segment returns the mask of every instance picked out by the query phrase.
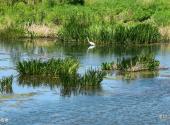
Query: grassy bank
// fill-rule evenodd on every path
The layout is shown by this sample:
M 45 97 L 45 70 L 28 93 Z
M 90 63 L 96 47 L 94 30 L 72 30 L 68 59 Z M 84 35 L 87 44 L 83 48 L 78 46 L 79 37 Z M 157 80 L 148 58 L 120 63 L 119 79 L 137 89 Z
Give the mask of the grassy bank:
M 158 42 L 165 38 L 169 38 L 170 12 L 170 4 L 168 0 L 129 0 L 128 2 L 125 0 L 84 0 L 75 0 L 71 1 L 67 0 L 62 0 L 58 2 L 54 0 L 42 0 L 35 2 L 34 1 L 30 2 L 21 0 L 20 2 L 12 2 L 12 3 L 1 1 L 0 4 L 1 8 L 0 9 L 1 18 L 0 16 L 0 38 L 6 38 L 4 39 L 23 37 L 57 37 L 65 41 L 75 40 L 78 41 L 86 41 L 87 37 L 96 42 L 104 43 L 123 42 L 142 43 L 149 43 Z M 17 33 L 12 31 L 16 29 Z M 10 31 L 11 35 L 7 35 Z M 13 37 L 9 37 L 12 35 Z

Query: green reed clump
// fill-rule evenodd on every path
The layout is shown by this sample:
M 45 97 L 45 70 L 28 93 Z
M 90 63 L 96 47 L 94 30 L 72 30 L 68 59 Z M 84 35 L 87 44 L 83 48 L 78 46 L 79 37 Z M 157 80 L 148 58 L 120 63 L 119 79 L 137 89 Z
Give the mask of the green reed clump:
M 89 69 L 85 72 L 85 73 L 82 78 L 82 84 L 85 85 L 92 85 L 92 86 L 96 85 L 100 85 L 101 82 L 106 74 L 105 72 L 95 69 L 91 69 L 93 68 Z
M 110 62 L 105 62 L 101 64 L 101 69 L 104 70 L 111 70 L 115 67 L 112 66 L 114 66 L 114 62 L 108 63 Z
M 91 24 L 91 18 L 89 14 L 85 12 L 76 12 L 78 11 L 74 12 L 69 16 L 69 20 L 65 23 L 61 32 L 60 35 L 61 38 L 67 41 L 68 40 L 77 40 L 75 41 L 85 40 L 89 34 L 89 28 Z
M 160 40 L 160 36 L 161 36 L 157 27 L 153 26 L 150 24 L 139 24 L 135 26 L 128 29 L 128 36 L 130 41 L 133 41 L 139 43 L 149 43 L 158 42 Z
M 122 25 L 118 25 L 117 27 L 116 25 L 114 36 L 115 41 L 122 43 L 126 43 L 126 41 L 128 37 L 127 31 L 127 27 L 126 27 Z
M 0 30 L 0 40 L 14 40 L 19 38 L 20 37 L 24 37 L 24 33 L 25 34 L 23 29 L 21 28 L 17 28 L 13 26 L 11 26 L 1 29 Z
M 66 74 L 73 74 L 77 71 L 79 66 L 79 62 L 75 59 L 69 58 L 65 58 L 67 59 L 51 59 L 47 61 L 37 60 L 22 61 L 18 62 L 16 67 L 18 72 L 19 72 L 20 75 L 50 75 L 54 76 Z
M 161 37 L 161 36 L 157 27 L 150 24 L 140 23 L 142 24 L 136 24 L 138 25 L 128 27 L 126 26 L 118 25 L 115 30 L 115 39 L 117 42 L 126 43 L 154 43 L 159 41 Z
M 64 89 L 62 90 L 67 90 L 67 87 L 70 87 L 74 89 L 82 89 L 85 87 L 86 89 L 89 85 L 91 86 L 100 85 L 100 84 L 103 79 L 105 75 L 105 72 L 99 70 L 91 69 L 87 70 L 85 74 L 82 76 L 78 73 L 79 63 L 76 59 L 68 58 L 64 58 L 66 59 L 52 59 L 45 61 L 40 60 L 36 60 L 22 61 L 17 63 L 17 70 L 19 73 L 19 80 L 20 78 L 23 82 L 25 77 L 32 79 L 32 77 L 36 77 L 32 80 L 36 80 L 37 79 L 41 81 L 44 77 L 48 78 L 49 77 L 52 79 L 57 79 L 57 84 L 59 83 Z M 43 77 L 42 79 L 40 78 Z
M 17 65 L 17 71 L 18 71 L 20 75 L 39 75 L 44 73 L 46 71 L 44 70 L 45 68 L 46 63 L 41 61 L 42 60 L 29 60 L 31 61 L 26 61 L 18 62 Z
M 58 77 L 54 76 L 49 76 L 51 77 L 45 76 L 47 77 L 37 76 L 27 76 L 29 75 L 20 76 L 18 77 L 19 85 L 23 85 L 24 86 L 26 85 L 34 87 L 41 86 L 48 86 L 52 89 L 56 87 L 58 87 L 60 88 L 60 92 L 62 96 L 69 96 L 73 95 L 82 94 L 94 93 L 101 90 L 101 83 L 106 73 L 99 70 L 92 69 L 88 69 L 85 74 L 81 76 L 81 75 L 76 72 L 78 71 L 73 72 L 70 70 L 71 72 L 64 70 L 61 72 L 60 73 Z
M 14 76 L 9 76 L 11 77 L 4 77 L 1 79 L 0 80 L 0 93 L 3 94 L 8 94 L 13 93 L 12 85 L 13 77 Z

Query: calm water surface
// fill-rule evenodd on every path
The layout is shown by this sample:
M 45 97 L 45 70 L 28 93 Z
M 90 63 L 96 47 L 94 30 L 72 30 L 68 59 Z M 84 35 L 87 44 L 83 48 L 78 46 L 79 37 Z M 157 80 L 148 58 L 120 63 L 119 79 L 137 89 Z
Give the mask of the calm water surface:
M 99 67 L 102 62 L 110 62 L 119 58 L 126 57 L 131 57 L 142 54 L 146 55 L 151 54 L 160 61 L 161 66 L 170 67 L 170 45 L 166 44 L 162 45 L 138 46 L 134 47 L 120 46 L 97 46 L 91 49 L 88 49 L 88 45 L 76 45 L 76 44 L 56 42 L 48 40 L 37 40 L 33 41 L 0 42 L 0 77 L 14 75 L 13 88 L 13 94 L 5 96 L 0 95 L 0 118 L 7 118 L 8 122 L 7 125 L 158 125 L 170 125 L 170 70 L 164 70 L 156 72 L 148 72 L 128 74 L 124 76 L 115 73 L 111 73 L 103 80 L 102 85 L 98 88 L 84 88 L 80 90 L 76 90 L 75 88 L 59 85 L 54 85 L 55 81 L 50 81 L 50 79 L 41 79 L 37 80 L 28 78 L 24 80 L 19 79 L 17 72 L 15 69 L 16 62 L 20 60 L 25 60 L 35 58 L 39 58 L 43 59 L 64 57 L 73 56 L 79 59 L 81 63 L 81 66 L 78 72 L 82 73 L 89 67 Z M 161 114 L 166 117 L 161 118 Z

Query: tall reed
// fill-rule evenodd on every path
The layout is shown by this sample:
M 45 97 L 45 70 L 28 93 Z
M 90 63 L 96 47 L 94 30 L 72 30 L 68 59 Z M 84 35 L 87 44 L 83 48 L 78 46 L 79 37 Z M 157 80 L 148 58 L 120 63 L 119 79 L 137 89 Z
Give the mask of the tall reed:
M 124 43 L 137 43 L 135 44 L 142 43 L 140 44 L 148 43 L 152 43 L 159 42 L 159 41 L 161 38 L 161 36 L 157 27 L 155 26 L 151 26 L 153 25 L 149 24 L 141 23 L 143 24 L 139 24 L 132 26 L 128 26 L 118 25 L 115 30 L 115 39 L 117 42 Z
M 86 39 L 88 37 L 89 33 L 89 28 L 91 24 L 91 19 L 90 15 L 86 12 L 85 11 L 81 12 L 77 11 L 73 11 L 71 15 L 70 15 L 68 20 L 64 25 L 62 30 L 60 34 L 60 37 L 64 38 L 64 40 L 71 40 L 82 41 Z
M 85 73 L 82 78 L 82 84 L 85 85 L 92 85 L 90 86 L 100 85 L 101 82 L 106 74 L 105 72 L 95 69 L 91 69 L 93 68 L 89 69 L 85 72 Z
M 75 59 L 70 58 L 62 59 L 58 58 L 60 59 L 52 59 L 45 61 L 40 60 L 36 60 L 22 61 L 18 62 L 16 67 L 18 72 L 19 72 L 20 75 L 53 75 L 53 76 L 65 74 L 74 74 L 77 70 L 79 66 L 79 62 Z

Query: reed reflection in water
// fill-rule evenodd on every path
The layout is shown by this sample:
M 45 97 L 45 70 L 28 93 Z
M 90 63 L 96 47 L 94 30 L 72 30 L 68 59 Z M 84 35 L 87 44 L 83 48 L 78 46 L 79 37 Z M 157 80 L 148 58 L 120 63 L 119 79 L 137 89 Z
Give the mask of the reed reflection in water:
M 18 78 L 18 82 L 20 86 L 29 86 L 34 88 L 37 87 L 41 87 L 45 86 L 46 87 L 50 87 L 51 90 L 55 90 L 55 89 L 59 88 L 61 97 L 62 96 L 69 96 L 86 95 L 94 95 L 98 93 L 102 92 L 102 88 L 101 84 L 96 85 L 92 85 L 82 84 L 78 77 L 78 75 L 76 79 L 74 78 L 70 78 L 66 80 L 61 78 L 60 79 L 57 77 L 47 77 L 23 76 L 19 76 Z

